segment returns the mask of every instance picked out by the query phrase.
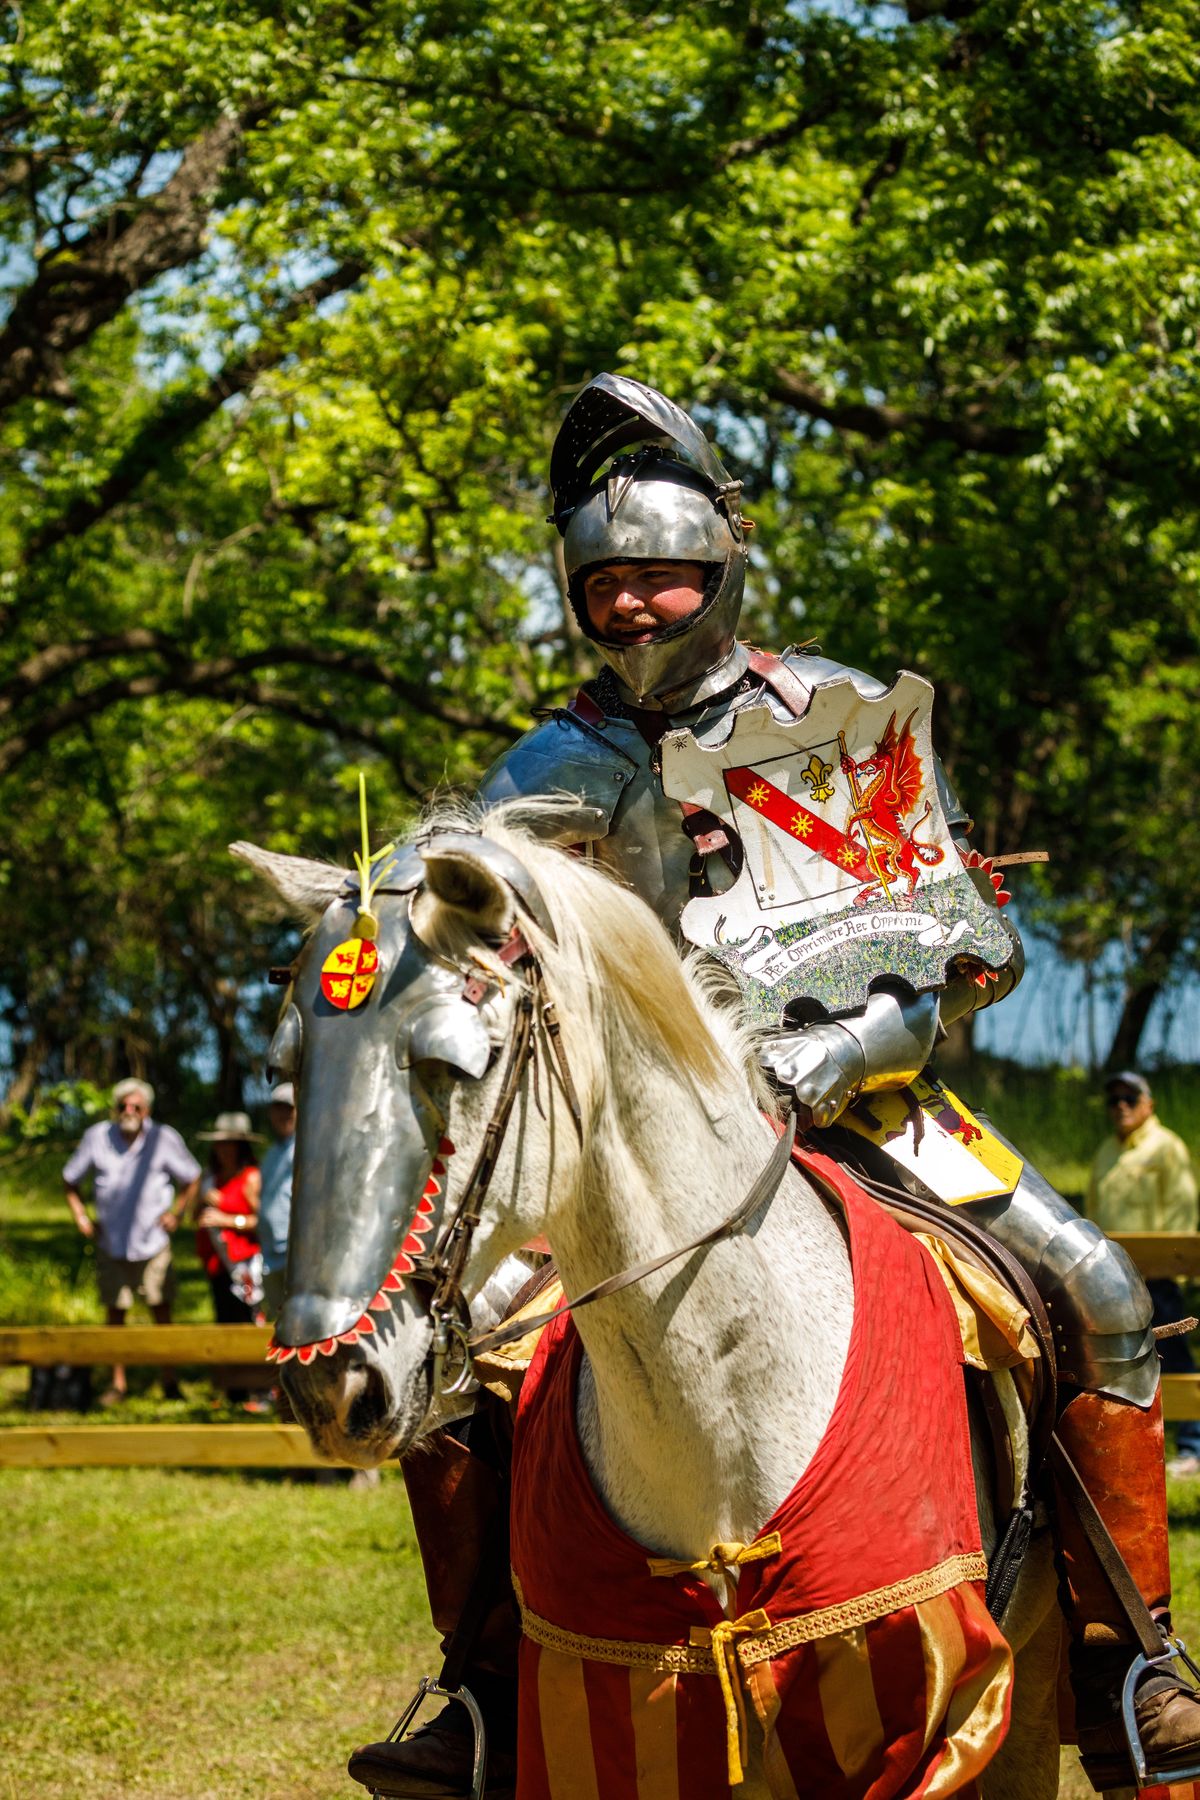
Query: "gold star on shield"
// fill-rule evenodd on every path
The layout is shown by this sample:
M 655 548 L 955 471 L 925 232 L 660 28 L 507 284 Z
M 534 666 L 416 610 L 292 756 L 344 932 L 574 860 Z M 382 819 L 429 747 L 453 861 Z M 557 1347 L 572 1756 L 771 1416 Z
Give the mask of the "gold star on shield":
M 853 866 L 858 860 L 858 853 L 849 845 L 845 845 L 839 853 L 839 860 L 844 867 L 848 868 Z
M 811 834 L 812 826 L 812 821 L 804 812 L 798 811 L 791 822 L 791 831 L 800 838 L 805 839 Z
M 760 808 L 764 805 L 769 796 L 769 789 L 761 782 L 757 782 L 749 789 L 746 797 L 751 804 Z

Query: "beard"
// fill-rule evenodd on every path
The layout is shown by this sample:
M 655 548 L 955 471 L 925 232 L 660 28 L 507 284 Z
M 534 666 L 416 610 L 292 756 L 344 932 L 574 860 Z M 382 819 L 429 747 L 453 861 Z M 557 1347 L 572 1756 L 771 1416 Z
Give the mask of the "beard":
M 117 1120 L 118 1128 L 125 1137 L 133 1139 L 140 1133 L 143 1123 L 143 1119 L 130 1117 L 127 1115 L 123 1115 Z

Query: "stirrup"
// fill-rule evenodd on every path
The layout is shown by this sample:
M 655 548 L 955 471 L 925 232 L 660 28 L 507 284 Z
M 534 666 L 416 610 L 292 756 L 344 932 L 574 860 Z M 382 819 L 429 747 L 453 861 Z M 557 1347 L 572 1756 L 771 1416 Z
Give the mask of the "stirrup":
M 422 1677 L 416 1693 L 384 1741 L 390 1743 L 400 1742 L 408 1732 L 413 1720 L 427 1697 L 433 1696 L 459 1702 L 466 1708 L 473 1725 L 474 1744 L 470 1800 L 483 1800 L 486 1771 L 486 1728 L 478 1703 L 465 1684 L 453 1689 L 443 1686 L 437 1678 Z M 376 1789 L 371 1789 L 371 1800 L 385 1800 Z
M 1164 1653 L 1151 1659 L 1139 1652 L 1135 1657 L 1125 1677 L 1121 1700 L 1121 1717 L 1138 1788 L 1184 1782 L 1200 1778 L 1200 1751 L 1193 1762 L 1184 1767 L 1161 1770 L 1149 1768 L 1136 1723 L 1135 1706 L 1135 1691 L 1140 1678 L 1146 1671 L 1160 1668 L 1177 1660 L 1184 1664 L 1200 1689 L 1200 1670 L 1190 1656 L 1182 1640 L 1174 1636 L 1164 1637 Z

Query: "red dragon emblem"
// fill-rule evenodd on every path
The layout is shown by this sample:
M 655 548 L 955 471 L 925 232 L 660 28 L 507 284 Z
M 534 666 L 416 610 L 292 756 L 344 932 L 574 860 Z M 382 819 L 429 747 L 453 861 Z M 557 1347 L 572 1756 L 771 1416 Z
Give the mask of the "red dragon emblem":
M 876 905 L 882 897 L 893 902 L 892 886 L 907 882 L 906 898 L 911 899 L 919 879 L 919 865 L 935 867 L 945 859 L 943 849 L 917 840 L 916 833 L 933 808 L 927 798 L 922 813 L 909 824 L 904 823 L 919 803 L 924 787 L 922 764 L 911 729 L 912 711 L 897 732 L 894 711 L 873 753 L 858 763 L 847 752 L 844 735 L 840 736 L 842 769 L 849 779 L 854 803 L 845 832 L 852 840 L 857 832 L 863 844 L 867 861 L 877 880 L 856 897 L 857 906 Z

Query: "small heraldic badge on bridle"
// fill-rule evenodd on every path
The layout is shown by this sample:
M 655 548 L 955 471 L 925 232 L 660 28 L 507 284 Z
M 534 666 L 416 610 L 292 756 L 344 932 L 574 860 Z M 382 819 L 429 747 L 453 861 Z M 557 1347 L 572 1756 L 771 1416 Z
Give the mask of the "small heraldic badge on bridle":
M 776 1027 L 787 1005 L 802 1002 L 832 1015 L 859 1010 L 880 978 L 899 979 L 916 992 L 941 987 L 955 967 L 985 970 L 1003 968 L 1012 951 L 989 883 L 965 865 L 947 827 L 936 785 L 930 727 L 933 690 L 925 680 L 903 671 L 885 695 L 866 699 L 847 677 L 818 685 L 802 718 L 781 722 L 766 704 L 740 710 L 723 742 L 703 740 L 688 730 L 671 731 L 662 740 L 663 788 L 668 797 L 716 815 L 741 842 L 745 862 L 726 893 L 692 898 L 681 915 L 684 936 L 726 964 L 742 989 L 750 1017 Z
M 341 1010 L 353 1010 L 362 1004 L 372 990 L 379 972 L 380 962 L 376 941 L 379 929 L 378 919 L 370 910 L 372 897 L 395 866 L 393 842 L 372 856 L 369 847 L 364 774 L 359 771 L 361 850 L 354 859 L 359 878 L 359 908 L 350 937 L 335 946 L 324 961 L 320 974 L 320 990 L 330 1004 Z

